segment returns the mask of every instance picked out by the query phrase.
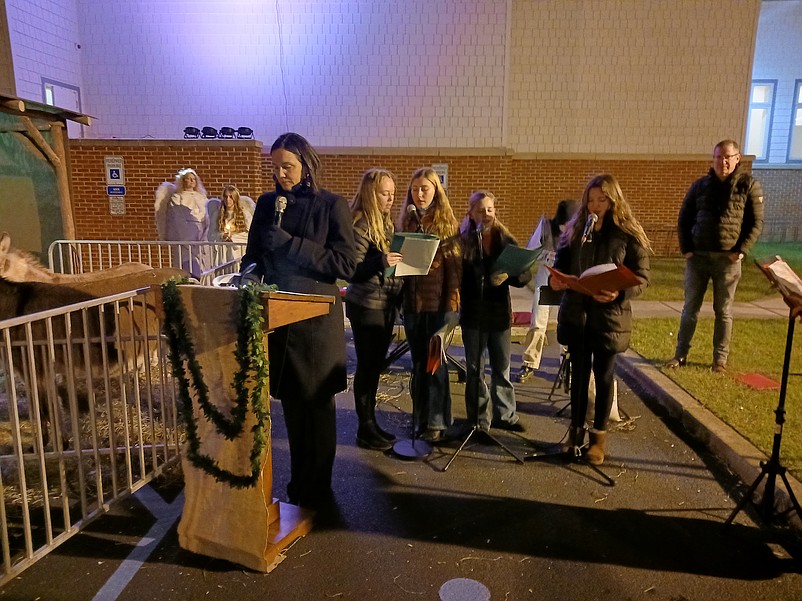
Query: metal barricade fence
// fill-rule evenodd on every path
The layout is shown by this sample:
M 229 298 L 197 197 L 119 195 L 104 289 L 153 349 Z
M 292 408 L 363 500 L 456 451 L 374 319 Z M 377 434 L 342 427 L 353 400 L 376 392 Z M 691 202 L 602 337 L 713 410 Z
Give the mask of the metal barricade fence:
M 2 555 L 0 586 L 80 530 L 87 522 L 109 510 L 109 504 L 136 491 L 177 460 L 182 433 L 174 384 L 152 290 L 142 289 L 0 321 L 0 548 Z
M 132 262 L 143 263 L 155 268 L 175 267 L 184 269 L 205 285 L 211 285 L 214 277 L 239 271 L 239 260 L 245 250 L 246 244 L 230 242 L 183 242 L 116 240 L 62 240 L 53 241 L 48 250 L 48 267 L 55 272 L 67 274 L 78 274 L 112 268 L 122 264 Z

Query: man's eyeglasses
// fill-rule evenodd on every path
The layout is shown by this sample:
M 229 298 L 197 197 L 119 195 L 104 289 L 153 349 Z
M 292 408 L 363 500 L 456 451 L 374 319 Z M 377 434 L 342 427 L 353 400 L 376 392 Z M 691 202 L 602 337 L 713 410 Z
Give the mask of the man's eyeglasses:
M 740 156 L 740 153 L 733 153 L 735 154 L 725 155 L 718 155 L 714 158 L 717 160 L 726 160 L 730 161 L 735 159 L 736 157 Z

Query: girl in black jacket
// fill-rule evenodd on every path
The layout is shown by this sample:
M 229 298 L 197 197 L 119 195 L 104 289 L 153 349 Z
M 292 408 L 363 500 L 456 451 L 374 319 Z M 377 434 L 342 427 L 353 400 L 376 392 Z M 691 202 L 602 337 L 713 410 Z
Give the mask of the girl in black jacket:
M 590 431 L 590 445 L 585 456 L 590 463 L 597 465 L 603 463 L 606 452 L 606 431 L 612 400 L 616 356 L 628 348 L 632 329 L 631 299 L 642 293 L 649 283 L 649 259 L 650 243 L 643 229 L 633 215 L 613 175 L 599 175 L 591 179 L 584 191 L 580 208 L 561 236 L 555 260 L 555 270 L 577 277 L 590 267 L 609 263 L 626 266 L 637 276 L 642 284 L 619 291 L 602 290 L 592 297 L 573 290 L 555 277 L 550 278 L 550 286 L 557 291 L 566 290 L 559 309 L 557 333 L 559 342 L 568 347 L 572 367 L 571 408 L 572 420 L 568 443 L 576 455 L 581 454 L 584 438 L 584 418 L 587 408 L 590 373 L 592 368 L 596 381 L 596 400 L 593 427 Z M 593 214 L 597 217 L 595 224 L 588 229 Z
M 392 173 L 383 169 L 370 169 L 364 173 L 358 190 L 351 203 L 358 265 L 345 295 L 346 313 L 351 323 L 357 362 L 353 385 L 355 407 L 358 419 L 357 443 L 360 447 L 387 451 L 396 437 L 380 428 L 375 415 L 377 390 L 399 308 L 402 278 L 385 275 L 385 270 L 401 262 L 402 254 L 390 251 L 394 228 L 390 214 L 395 195 L 395 179 Z
M 531 270 L 511 276 L 496 270 L 495 265 L 504 248 L 518 243 L 509 231 L 496 217 L 495 196 L 488 191 L 480 190 L 469 196 L 468 212 L 460 227 L 463 261 L 463 268 L 460 295 L 462 301 L 460 322 L 466 358 L 466 377 L 465 400 L 468 423 L 486 432 L 492 427 L 519 432 L 525 431 L 517 413 L 514 388 L 509 378 L 510 368 L 512 311 L 509 286 L 522 287 L 531 279 Z M 490 388 L 485 381 L 485 350 L 487 350 L 491 371 Z

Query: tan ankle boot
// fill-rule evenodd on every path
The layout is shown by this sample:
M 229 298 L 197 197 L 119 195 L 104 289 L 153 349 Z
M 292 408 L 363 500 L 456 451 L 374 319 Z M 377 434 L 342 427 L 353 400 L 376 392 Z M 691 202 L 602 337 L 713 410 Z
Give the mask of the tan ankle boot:
M 590 446 L 586 454 L 587 461 L 593 465 L 601 465 L 604 461 L 607 451 L 606 440 L 607 431 L 591 429 L 589 434 Z

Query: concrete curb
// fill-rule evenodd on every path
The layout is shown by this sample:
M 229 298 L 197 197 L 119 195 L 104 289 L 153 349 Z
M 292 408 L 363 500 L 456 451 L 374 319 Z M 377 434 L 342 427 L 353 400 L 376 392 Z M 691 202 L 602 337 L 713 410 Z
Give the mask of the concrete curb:
M 767 461 L 768 457 L 730 426 L 721 420 L 644 358 L 630 349 L 619 358 L 618 372 L 633 389 L 664 408 L 671 417 L 677 419 L 690 435 L 704 445 L 716 456 L 723 460 L 730 470 L 749 486 L 759 477 L 761 470 L 760 462 Z M 782 479 L 778 477 L 776 481 L 775 511 L 782 512 L 791 508 L 791 502 Z M 786 474 L 796 500 L 802 499 L 802 484 L 790 475 Z M 792 514 L 789 518 L 789 524 L 798 531 L 802 531 L 802 516 Z M 756 501 L 762 498 L 766 481 L 765 476 L 752 499 Z

